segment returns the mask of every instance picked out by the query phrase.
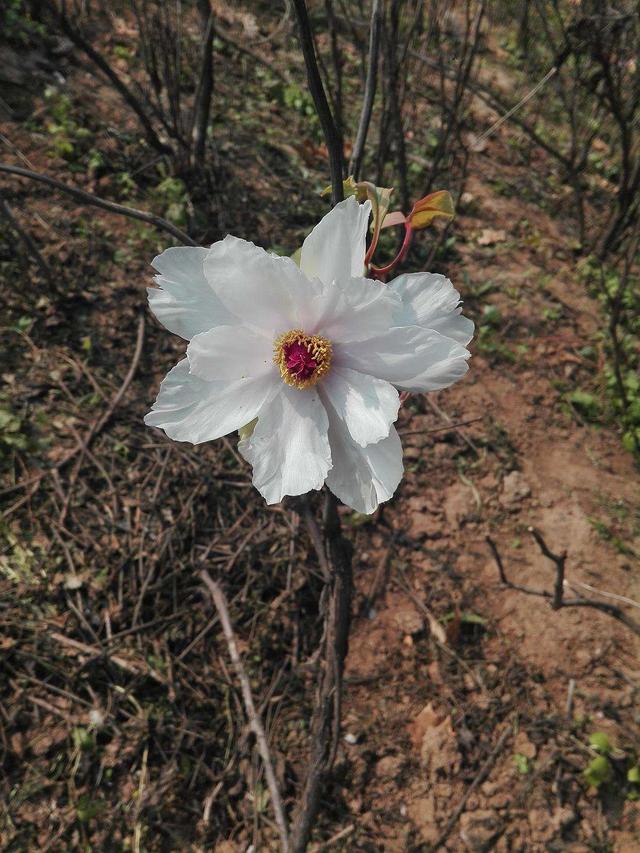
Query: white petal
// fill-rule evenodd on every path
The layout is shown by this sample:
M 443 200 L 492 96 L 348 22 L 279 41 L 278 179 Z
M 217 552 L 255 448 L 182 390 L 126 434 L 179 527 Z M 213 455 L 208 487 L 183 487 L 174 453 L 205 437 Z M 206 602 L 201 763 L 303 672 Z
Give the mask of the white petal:
M 311 333 L 321 334 L 334 342 L 363 340 L 384 333 L 393 323 L 393 317 L 401 308 L 401 302 L 398 295 L 389 290 L 387 286 L 379 282 L 363 278 L 343 278 L 334 281 L 331 285 L 325 285 L 323 289 L 305 308 L 307 316 L 307 330 Z
M 400 296 L 403 304 L 402 311 L 397 315 L 398 325 L 417 325 L 433 329 L 465 345 L 472 339 L 474 330 L 474 322 L 461 315 L 460 295 L 449 280 L 440 274 L 424 273 L 411 273 L 399 276 L 388 284 L 389 288 Z
M 354 196 L 350 196 L 330 210 L 304 241 L 301 252 L 300 267 L 308 278 L 318 278 L 327 285 L 336 279 L 343 279 L 352 276 L 359 277 L 363 275 L 368 223 L 372 205 L 368 201 L 361 205 L 356 200 Z
M 333 465 L 327 476 L 327 485 L 342 502 L 358 512 L 369 514 L 375 511 L 379 503 L 391 499 L 402 478 L 403 468 L 401 442 L 393 425 L 388 437 L 375 444 L 363 448 L 356 444 L 350 436 L 343 422 L 329 405 L 327 409 L 329 417 L 329 436 Z
M 195 247 L 170 247 L 152 261 L 152 266 L 161 274 L 155 277 L 159 288 L 147 288 L 150 308 L 160 322 L 170 331 L 188 340 L 195 335 L 222 323 L 228 323 L 231 317 L 208 283 L 204 275 L 203 262 L 209 250 L 205 248 Z
M 251 437 L 240 442 L 238 448 L 242 454 L 253 466 L 253 483 L 269 504 L 280 502 L 285 495 L 297 495 L 321 488 L 331 465 L 331 456 L 328 437 L 328 419 L 326 411 L 315 389 L 298 390 L 282 384 L 281 390 L 259 414 L 258 421 Z
M 250 325 L 273 339 L 276 334 L 300 327 L 299 308 L 309 303 L 315 292 L 311 284 L 291 258 L 273 256 L 252 243 L 230 236 L 212 246 L 204 261 L 204 273 L 210 285 L 226 308 L 244 323 Z
M 340 345 L 334 349 L 335 367 L 348 367 L 386 380 L 396 386 L 411 391 L 432 391 L 447 387 L 462 377 L 469 370 L 466 360 L 471 355 L 461 344 L 433 330 L 415 326 L 402 326 L 393 328 L 383 335 L 369 340 Z
M 254 378 L 263 375 L 273 367 L 273 347 L 269 339 L 248 328 L 240 326 L 219 326 L 193 337 L 187 349 L 187 355 L 192 373 L 206 381 Z
M 145 424 L 163 429 L 170 438 L 197 444 L 218 438 L 244 426 L 256 417 L 265 403 L 276 391 L 280 383 L 280 378 L 275 368 L 269 376 L 244 380 L 207 382 L 189 373 L 189 359 L 184 359 L 170 371 L 162 383 L 159 394 L 151 412 L 145 416 Z
M 388 436 L 390 428 L 397 418 L 399 407 L 399 395 L 395 388 L 387 382 L 345 367 L 332 369 L 321 385 L 321 396 L 326 395 L 338 417 L 343 420 L 353 440 L 362 447 L 375 443 Z

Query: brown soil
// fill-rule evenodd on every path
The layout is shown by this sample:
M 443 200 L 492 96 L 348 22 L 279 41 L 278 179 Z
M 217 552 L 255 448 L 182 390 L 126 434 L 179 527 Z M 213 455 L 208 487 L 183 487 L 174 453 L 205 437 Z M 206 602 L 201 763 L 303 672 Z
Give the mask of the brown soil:
M 5 769 L 0 837 L 5 850 L 217 850 L 275 849 L 268 800 L 217 624 L 196 573 L 203 564 L 223 578 L 252 678 L 276 752 L 280 781 L 291 792 L 303 768 L 310 685 L 308 661 L 317 641 L 317 592 L 311 548 L 290 509 L 264 508 L 230 440 L 197 449 L 173 445 L 141 423 L 160 381 L 185 346 L 143 313 L 148 260 L 166 244 L 163 236 L 132 231 L 130 222 L 78 207 L 42 189 L 3 180 L 2 189 L 52 267 L 48 283 L 5 241 L 3 407 L 10 397 L 28 441 L 5 452 L 0 661 L 0 752 Z M 317 832 L 318 850 L 377 851 L 475 850 L 629 852 L 640 849 L 640 815 L 618 776 L 597 792 L 584 782 L 590 732 L 606 731 L 622 757 L 638 753 L 638 640 L 621 623 L 589 607 L 552 611 L 548 600 L 503 587 L 485 537 L 493 537 L 512 583 L 552 592 L 555 569 L 527 532 L 533 525 L 553 552 L 566 552 L 567 595 L 609 600 L 576 584 L 639 600 L 640 498 L 636 468 L 612 423 L 588 423 L 566 402 L 568 389 L 599 386 L 598 363 L 582 348 L 596 344 L 601 315 L 579 279 L 561 193 L 548 213 L 519 194 L 522 185 L 549 167 L 537 154 L 525 169 L 505 142 L 514 131 L 507 124 L 470 163 L 469 194 L 455 225 L 457 257 L 444 269 L 459 286 L 470 314 L 481 324 L 487 303 L 501 312 L 494 335 L 474 352 L 468 378 L 447 392 L 409 400 L 399 418 L 408 471 L 396 497 L 373 521 L 343 514 L 355 547 L 356 602 L 345 684 L 343 741 Z M 254 187 L 259 204 L 231 194 L 220 202 L 220 227 L 267 245 L 295 245 L 323 208 L 313 191 L 325 182 L 322 147 L 291 132 L 287 110 L 269 105 L 264 118 L 274 124 L 270 146 L 252 158 L 253 130 L 219 130 L 229 186 Z M 4 121 L 0 130 L 13 143 L 2 158 L 69 179 L 69 163 L 51 155 L 44 102 L 34 95 L 33 126 Z M 104 129 L 121 110 L 112 93 L 72 67 L 69 85 L 78 105 L 94 109 L 95 145 L 126 161 L 131 152 Z M 86 452 L 49 474 L 98 424 L 130 367 L 140 316 L 146 316 L 143 354 L 125 396 Z M 221 85 L 225 105 L 249 72 L 238 57 Z M 268 197 L 273 187 L 304 204 L 289 224 L 286 206 Z M 72 177 L 95 192 L 116 193 L 111 178 Z M 275 46 L 262 48 L 266 61 L 282 60 Z

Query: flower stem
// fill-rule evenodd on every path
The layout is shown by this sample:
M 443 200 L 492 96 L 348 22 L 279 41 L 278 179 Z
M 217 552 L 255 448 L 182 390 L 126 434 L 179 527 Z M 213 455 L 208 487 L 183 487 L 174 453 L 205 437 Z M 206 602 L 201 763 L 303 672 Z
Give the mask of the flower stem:
M 394 259 L 390 263 L 383 267 L 377 267 L 370 264 L 370 271 L 374 279 L 383 280 L 405 259 L 412 241 L 413 233 L 413 229 L 409 223 L 405 223 L 405 232 L 404 239 L 399 251 Z

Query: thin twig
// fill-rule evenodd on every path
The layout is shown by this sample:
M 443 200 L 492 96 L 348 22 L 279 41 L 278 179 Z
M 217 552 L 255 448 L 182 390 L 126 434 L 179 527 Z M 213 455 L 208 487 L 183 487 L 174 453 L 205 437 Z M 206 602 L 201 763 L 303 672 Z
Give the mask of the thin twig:
M 0 215 L 3 216 L 10 226 L 23 241 L 28 251 L 34 259 L 44 279 L 51 285 L 53 280 L 50 270 L 43 258 L 35 242 L 27 230 L 22 227 L 15 217 L 8 203 L 0 196 Z
M 527 528 L 535 540 L 544 556 L 545 556 L 555 564 L 556 568 L 556 573 L 552 603 L 552 609 L 556 610 L 560 609 L 563 605 L 565 566 L 567 555 L 566 549 L 559 555 L 554 554 L 548 547 L 541 534 L 533 527 Z
M 202 54 L 200 72 L 194 101 L 192 138 L 193 148 L 192 152 L 193 164 L 200 169 L 204 164 L 205 154 L 206 134 L 209 120 L 214 81 L 213 67 L 214 14 L 209 5 L 209 0 L 202 3 L 202 10 L 203 22 L 205 27 L 202 46 Z M 205 13 L 209 8 L 208 17 Z
M 0 162 L 0 172 L 25 178 L 45 184 L 58 190 L 85 204 L 100 208 L 112 213 L 145 222 L 167 232 L 186 245 L 197 246 L 196 242 L 184 232 L 166 220 L 159 216 L 104 199 L 44 174 L 20 167 L 7 164 Z
M 329 106 L 320 75 L 315 52 L 313 36 L 305 0 L 292 0 L 297 22 L 301 45 L 307 71 L 308 84 L 323 131 L 328 150 L 332 189 L 332 204 L 336 204 L 343 198 L 343 153 L 339 133 Z
M 350 622 L 352 586 L 351 545 L 342 535 L 336 497 L 326 489 L 323 524 L 324 540 L 312 542 L 318 550 L 319 563 L 325 559 L 330 570 L 330 579 L 324 588 L 328 594 L 321 597 L 324 604 L 320 673 L 311 723 L 309 767 L 300 799 L 297 805 L 292 825 L 292 853 L 303 853 L 307 848 L 312 826 L 319 808 L 323 788 L 334 761 L 339 740 L 343 669 L 347 653 Z
M 357 180 L 359 179 L 374 101 L 376 90 L 381 28 L 383 13 L 383 5 L 382 0 L 374 0 L 372 6 L 370 32 L 367 76 L 365 86 L 365 91 L 358 129 L 349 166 L 349 172 Z
M 70 504 L 72 492 L 80 472 L 84 456 L 93 440 L 102 430 L 110 420 L 115 410 L 123 398 L 136 373 L 141 356 L 144 338 L 145 321 L 144 314 L 140 314 L 138 325 L 135 349 L 128 371 L 119 388 L 104 412 L 92 425 L 84 436 L 80 440 L 79 444 L 65 459 L 60 462 L 56 468 L 57 471 L 72 458 L 78 456 L 69 479 L 69 486 L 59 520 L 59 524 L 63 525 Z
M 471 795 L 485 779 L 488 775 L 512 731 L 511 727 L 507 726 L 501 735 L 493 749 L 477 775 L 469 786 L 445 827 L 441 834 L 431 848 L 433 851 L 437 851 L 444 843 L 447 839 L 456 825 Z
M 589 607 L 600 611 L 610 616 L 623 624 L 636 635 L 640 637 L 640 624 L 627 615 L 622 609 L 614 605 L 592 599 L 582 598 L 576 598 L 568 599 L 564 597 L 564 586 L 570 586 L 571 582 L 565 579 L 564 574 L 566 554 L 556 555 L 549 548 L 539 532 L 530 526 L 529 530 L 539 546 L 542 553 L 555 564 L 556 572 L 553 593 L 513 583 L 507 578 L 503 562 L 496 545 L 490 536 L 486 536 L 485 540 L 489 546 L 497 566 L 501 582 L 507 587 L 527 594 L 545 598 L 550 601 L 554 610 L 570 607 Z
M 607 598 L 620 602 L 636 609 L 640 609 L 640 602 L 628 597 L 600 589 L 584 582 L 572 579 L 571 581 L 565 580 L 565 586 L 568 586 L 572 588 L 577 586 L 588 591 Z
M 142 105 L 116 72 L 90 42 L 85 39 L 80 32 L 71 25 L 66 13 L 65 3 L 63 2 L 59 17 L 61 28 L 73 43 L 82 50 L 111 83 L 116 90 L 137 116 L 145 132 L 149 144 L 161 154 L 173 154 L 172 149 L 160 139 Z
M 268 743 L 261 718 L 256 710 L 251 690 L 250 683 L 238 651 L 236 639 L 231 623 L 226 600 L 221 588 L 210 576 L 206 570 L 201 570 L 200 576 L 210 593 L 219 616 L 229 653 L 241 686 L 242 696 L 250 727 L 255 736 L 264 767 L 276 821 L 280 835 L 283 853 L 287 853 L 291 850 L 288 827 L 284 809 L 274 770 Z

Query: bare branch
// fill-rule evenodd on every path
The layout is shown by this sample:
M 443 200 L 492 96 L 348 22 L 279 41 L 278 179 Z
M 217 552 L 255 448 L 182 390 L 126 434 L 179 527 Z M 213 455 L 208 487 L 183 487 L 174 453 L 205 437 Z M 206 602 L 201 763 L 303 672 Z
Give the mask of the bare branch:
M 292 0 L 293 6 L 297 21 L 302 50 L 306 65 L 309 89 L 312 96 L 323 131 L 328 151 L 332 185 L 332 204 L 336 204 L 343 199 L 343 153 L 339 133 L 329 106 L 320 75 L 316 57 L 312 32 L 305 0 Z
M 622 609 L 614 605 L 592 599 L 580 598 L 568 599 L 564 597 L 564 586 L 571 586 L 571 582 L 565 579 L 565 573 L 566 551 L 559 555 L 553 553 L 548 547 L 541 534 L 530 526 L 529 531 L 534 538 L 544 556 L 553 562 L 556 569 L 555 574 L 554 593 L 544 590 L 539 590 L 513 583 L 507 578 L 503 562 L 496 545 L 489 535 L 484 538 L 491 551 L 497 566 L 501 582 L 507 587 L 527 594 L 545 598 L 549 600 L 554 610 L 570 607 L 589 607 L 604 613 L 615 619 L 623 624 L 636 635 L 640 637 L 640 624 L 627 615 Z
M 193 125 L 192 138 L 193 146 L 192 157 L 194 166 L 201 168 L 204 162 L 205 153 L 206 133 L 209 119 L 214 80 L 213 75 L 214 12 L 210 10 L 206 18 L 206 8 L 209 8 L 209 1 L 205 0 L 202 11 L 205 28 L 202 47 L 202 55 L 199 79 L 197 84 L 193 117 Z
M 329 566 L 330 578 L 325 588 L 329 594 L 321 596 L 324 603 L 324 628 L 321 646 L 320 673 L 311 724 L 311 751 L 308 770 L 301 798 L 297 805 L 292 827 L 292 853 L 304 853 L 308 845 L 311 829 L 319 808 L 323 786 L 334 762 L 340 733 L 342 678 L 347 651 L 350 622 L 352 585 L 351 544 L 342 536 L 336 497 L 328 489 L 325 493 L 325 505 L 323 522 L 324 542 L 317 536 L 311 536 L 318 553 L 319 563 Z
M 267 783 L 281 840 L 283 853 L 288 853 L 292 849 L 290 845 L 288 827 L 281 796 L 276 779 L 268 743 L 261 718 L 256 710 L 248 677 L 244 668 L 238 649 L 228 610 L 226 599 L 220 587 L 210 576 L 206 570 L 202 570 L 199 575 L 209 590 L 219 616 L 229 653 L 241 686 L 242 696 L 250 727 L 254 734 L 264 766 Z
M 368 65 L 363 104 L 356 138 L 349 166 L 349 172 L 357 181 L 360 174 L 374 101 L 376 91 L 381 29 L 383 13 L 383 5 L 382 0 L 374 0 L 372 8 L 369 43 Z
M 136 115 L 144 129 L 149 144 L 161 154 L 172 154 L 172 149 L 160 140 L 149 119 L 142 105 L 123 81 L 104 58 L 71 24 L 66 14 L 64 3 L 59 18 L 61 28 L 71 41 L 85 53 L 97 67 L 107 78 Z
M 85 204 L 100 208 L 112 213 L 145 222 L 167 232 L 184 244 L 192 246 L 199 245 L 184 232 L 166 220 L 159 216 L 141 211 L 137 209 L 106 200 L 78 188 L 69 185 L 55 178 L 30 170 L 0 162 L 0 172 L 25 178 L 45 184 L 58 190 L 72 197 Z
M 564 580 L 565 574 L 565 566 L 567 555 L 566 549 L 559 555 L 554 554 L 548 547 L 539 531 L 532 527 L 527 528 L 535 540 L 544 556 L 553 562 L 556 567 L 556 574 L 552 604 L 552 609 L 557 610 L 563 606 Z
M 49 284 L 53 283 L 50 269 L 44 260 L 35 242 L 27 230 L 22 227 L 13 214 L 10 206 L 0 195 L 0 215 L 8 222 L 10 227 L 14 230 L 24 243 L 28 251 L 34 259 L 42 275 Z

